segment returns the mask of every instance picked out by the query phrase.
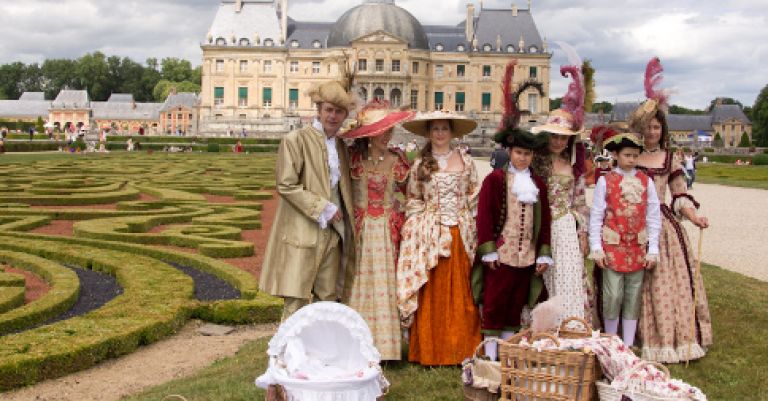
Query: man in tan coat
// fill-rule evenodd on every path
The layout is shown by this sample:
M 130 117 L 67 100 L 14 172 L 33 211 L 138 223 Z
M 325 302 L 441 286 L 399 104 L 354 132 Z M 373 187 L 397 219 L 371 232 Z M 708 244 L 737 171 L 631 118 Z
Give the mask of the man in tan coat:
M 277 191 L 280 196 L 278 209 L 269 238 L 260 279 L 260 290 L 284 298 L 283 320 L 300 308 L 314 300 L 331 301 L 340 299 L 345 276 L 351 276 L 354 267 L 353 208 L 348 155 L 343 141 L 336 137 L 354 103 L 351 97 L 337 81 L 316 86 L 309 94 L 317 107 L 318 115 L 312 125 L 291 132 L 284 137 L 279 146 L 276 171 Z

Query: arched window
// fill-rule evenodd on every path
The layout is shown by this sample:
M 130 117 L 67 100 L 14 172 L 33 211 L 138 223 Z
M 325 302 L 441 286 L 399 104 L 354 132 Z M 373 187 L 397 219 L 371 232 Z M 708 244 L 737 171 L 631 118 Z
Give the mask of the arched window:
M 359 95 L 363 102 L 366 103 L 367 103 L 368 99 L 368 92 L 366 88 L 362 87 L 361 87 L 359 91 Z
M 241 38 L 239 42 L 239 45 L 242 46 L 249 46 L 250 44 L 250 40 L 246 38 Z
M 444 49 L 444 45 L 442 43 L 438 43 L 437 45 L 436 43 L 435 50 L 438 51 L 443 51 Z
M 379 87 L 374 90 L 374 98 L 378 100 L 384 100 L 384 90 L 381 88 Z
M 400 89 L 396 88 L 391 91 L 390 96 L 390 101 L 392 106 L 397 107 L 401 106 L 402 102 L 402 93 Z
M 530 46 L 529 49 L 529 53 L 538 53 L 538 48 L 535 46 Z
M 297 48 L 301 45 L 300 44 L 298 40 L 293 40 L 290 42 L 290 46 L 293 48 Z
M 264 40 L 264 46 L 269 47 L 273 47 L 274 45 L 274 40 L 270 38 L 268 38 Z
M 506 46 L 506 51 L 509 53 L 514 53 L 515 51 L 515 47 L 511 44 L 510 44 Z
M 227 42 L 225 38 L 221 37 L 218 37 L 215 42 L 217 46 L 226 46 Z
M 492 50 L 492 46 L 490 44 L 486 43 L 487 44 L 484 44 L 482 48 L 484 52 L 485 51 L 488 52 Z
M 313 48 L 321 48 L 322 44 L 319 40 L 314 40 L 312 43 Z
M 465 50 L 465 46 L 463 44 L 459 44 L 457 47 L 457 51 L 460 52 L 464 52 Z

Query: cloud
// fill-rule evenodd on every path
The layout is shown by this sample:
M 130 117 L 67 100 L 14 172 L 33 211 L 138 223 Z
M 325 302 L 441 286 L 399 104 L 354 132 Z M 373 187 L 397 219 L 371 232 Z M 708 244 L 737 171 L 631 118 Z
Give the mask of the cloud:
M 533 1 L 532 5 L 534 18 L 541 33 L 548 39 L 553 56 L 552 96 L 560 96 L 565 92 L 568 81 L 556 74 L 557 66 L 566 62 L 564 55 L 552 42 L 559 40 L 566 41 L 578 50 L 582 58 L 591 59 L 596 69 L 597 94 L 600 100 L 640 100 L 642 96 L 642 76 L 646 62 L 653 56 L 660 56 L 665 67 L 666 85 L 674 90 L 673 103 L 702 109 L 716 96 L 734 97 L 746 105 L 752 105 L 758 93 L 768 82 L 768 23 L 763 0 L 708 0 L 673 2 L 666 0 L 588 0 L 577 2 L 570 0 Z M 218 0 L 27 0 L 18 2 L 0 1 L 0 64 L 14 61 L 41 62 L 47 58 L 75 58 L 96 50 L 142 62 L 149 57 L 181 57 L 199 65 L 202 55 L 200 45 L 212 21 L 219 4 Z M 424 24 L 456 25 L 465 18 L 466 0 L 399 0 L 395 3 L 411 12 Z M 294 19 L 306 21 L 334 21 L 360 0 L 289 0 L 289 15 Z M 483 1 L 485 8 L 509 8 L 511 0 Z M 518 0 L 517 5 L 524 9 L 529 2 Z

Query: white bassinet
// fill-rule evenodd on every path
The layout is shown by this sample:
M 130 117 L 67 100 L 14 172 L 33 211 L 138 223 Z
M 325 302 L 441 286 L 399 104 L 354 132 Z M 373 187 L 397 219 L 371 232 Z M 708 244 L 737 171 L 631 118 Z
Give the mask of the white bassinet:
M 255 380 L 257 386 L 266 389 L 271 385 L 280 385 L 285 389 L 287 401 L 376 401 L 389 386 L 380 368 L 380 354 L 373 344 L 372 336 L 366 323 L 360 315 L 352 309 L 342 304 L 331 302 L 318 302 L 303 307 L 281 324 L 275 336 L 270 340 L 267 352 L 270 358 L 267 371 Z

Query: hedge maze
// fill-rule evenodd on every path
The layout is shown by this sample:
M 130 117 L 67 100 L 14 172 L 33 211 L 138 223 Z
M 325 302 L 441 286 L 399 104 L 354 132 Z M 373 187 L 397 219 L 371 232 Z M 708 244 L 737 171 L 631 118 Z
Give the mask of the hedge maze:
M 69 158 L 4 164 L 0 182 L 0 392 L 90 367 L 103 360 L 124 354 L 176 332 L 191 317 L 219 323 L 273 322 L 279 319 L 282 301 L 258 292 L 257 277 L 223 259 L 249 257 L 260 251 L 242 237 L 243 231 L 261 228 L 261 200 L 272 199 L 274 186 L 274 156 L 269 154 L 139 154 L 73 155 Z M 77 276 L 85 270 L 108 277 L 120 288 L 99 306 L 80 305 L 99 287 Z M 4 266 L 27 271 L 47 283 L 51 289 L 32 302 L 25 303 L 25 276 L 5 271 Z M 56 224 L 70 229 L 59 232 L 45 231 Z

